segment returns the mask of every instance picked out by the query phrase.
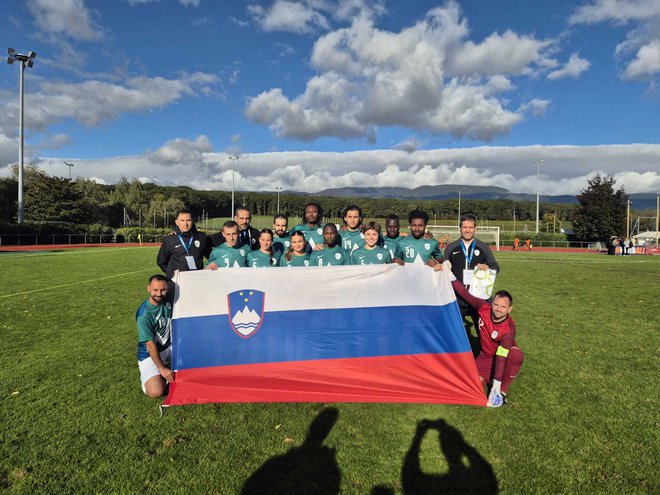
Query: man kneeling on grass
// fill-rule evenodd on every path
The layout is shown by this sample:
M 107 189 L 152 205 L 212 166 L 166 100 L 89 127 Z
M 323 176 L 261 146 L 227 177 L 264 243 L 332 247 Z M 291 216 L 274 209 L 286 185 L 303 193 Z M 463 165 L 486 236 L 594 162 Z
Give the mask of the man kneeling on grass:
M 166 384 L 174 382 L 174 373 L 168 368 L 171 355 L 171 321 L 172 307 L 166 299 L 167 291 L 167 279 L 161 275 L 153 275 L 149 280 L 147 288 L 149 296 L 136 311 L 136 319 L 138 331 L 138 346 L 137 355 L 143 392 L 149 397 L 156 398 L 165 394 Z
M 505 403 L 509 387 L 519 371 L 523 362 L 523 353 L 517 345 L 515 339 L 515 323 L 509 315 L 512 309 L 512 295 L 503 290 L 494 294 L 491 302 L 473 296 L 460 281 L 453 277 L 452 284 L 455 292 L 477 311 L 479 317 L 478 321 L 479 335 L 481 350 L 476 359 L 476 363 L 479 375 L 484 385 L 491 385 L 488 401 L 488 407 L 499 407 Z

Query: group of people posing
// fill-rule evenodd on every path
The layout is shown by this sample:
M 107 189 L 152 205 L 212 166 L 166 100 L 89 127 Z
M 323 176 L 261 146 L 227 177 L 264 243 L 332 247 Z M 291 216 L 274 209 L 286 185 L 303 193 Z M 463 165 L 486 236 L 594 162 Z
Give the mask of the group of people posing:
M 477 218 L 469 214 L 460 219 L 460 238 L 447 245 L 444 256 L 438 242 L 427 230 L 428 213 L 418 210 L 411 211 L 408 216 L 410 234 L 400 233 L 400 219 L 396 214 L 386 217 L 384 234 L 378 222 L 364 222 L 361 208 L 353 204 L 343 210 L 343 226 L 339 227 L 333 223 L 324 224 L 322 207 L 314 202 L 305 206 L 302 223 L 288 230 L 288 218 L 284 215 L 275 215 L 272 229 L 258 230 L 251 226 L 251 211 L 243 207 L 237 208 L 233 220 L 225 222 L 220 232 L 208 236 L 195 228 L 191 211 L 183 209 L 177 213 L 173 235 L 165 236 L 157 257 L 157 263 L 166 275 L 152 275 L 147 288 L 150 297 L 140 306 L 136 315 L 139 335 L 138 355 L 143 391 L 152 398 L 165 394 L 167 384 L 175 379 L 169 366 L 171 304 L 174 294 L 174 274 L 178 271 L 205 269 L 212 270 L 235 267 L 291 267 L 423 263 L 435 270 L 449 269 L 462 316 L 471 317 L 480 339 L 475 358 L 480 377 L 489 396 L 488 406 L 498 407 L 506 402 L 506 393 L 522 364 L 522 353 L 515 343 L 515 325 L 509 314 L 512 308 L 512 297 L 507 291 L 499 291 L 488 301 L 474 297 L 468 292 L 475 269 L 499 271 L 499 266 L 488 246 L 474 237 Z

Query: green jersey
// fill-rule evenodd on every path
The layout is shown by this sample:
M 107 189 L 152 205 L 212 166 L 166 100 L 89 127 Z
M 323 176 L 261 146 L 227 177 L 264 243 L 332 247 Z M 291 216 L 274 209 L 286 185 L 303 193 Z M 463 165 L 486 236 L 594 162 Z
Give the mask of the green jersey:
M 333 248 L 328 248 L 325 244 L 322 250 L 313 252 L 310 257 L 310 266 L 325 266 L 350 265 L 350 255 L 344 248 L 339 245 L 334 246 Z
M 425 238 L 416 239 L 411 235 L 409 236 L 400 238 L 398 242 L 398 249 L 396 255 L 396 257 L 407 263 L 425 263 L 431 258 L 440 258 L 442 255 L 438 242 L 434 239 L 423 239 Z
M 238 267 L 246 267 L 246 257 L 249 250 L 247 247 L 243 246 L 237 248 L 228 246 L 225 242 L 212 250 L 208 260 L 208 264 L 215 262 L 219 268 Z
M 255 250 L 257 251 L 252 251 L 247 254 L 247 267 L 268 267 L 277 266 L 279 259 L 279 255 L 274 252 L 271 254 L 265 253 L 260 250 Z
M 393 258 L 396 256 L 399 240 L 403 238 L 400 235 L 395 238 L 391 238 L 386 236 L 382 238 L 382 246 L 389 251 L 391 258 Z
M 306 267 L 311 265 L 309 260 L 310 256 L 307 252 L 300 256 L 298 256 L 292 253 L 291 260 L 287 260 L 284 254 L 279 260 L 279 266 L 284 267 Z
M 277 252 L 278 259 L 285 254 L 288 250 L 290 246 L 290 237 L 288 232 L 282 237 L 278 237 L 276 234 L 273 238 L 273 242 L 272 247 L 274 255 Z
M 392 258 L 388 250 L 376 245 L 373 249 L 369 249 L 365 246 L 358 248 L 351 253 L 351 265 L 358 265 L 386 264 L 392 262 Z
M 136 320 L 138 331 L 138 343 L 137 354 L 138 362 L 150 357 L 146 346 L 146 342 L 153 341 L 156 345 L 159 353 L 166 349 L 171 345 L 171 319 L 172 309 L 169 301 L 159 305 L 153 305 L 147 298 L 138 309 L 136 313 Z
M 342 247 L 351 253 L 356 249 L 365 245 L 364 239 L 364 235 L 360 229 L 353 231 L 347 230 L 339 232 L 342 242 Z
M 300 224 L 293 227 L 294 228 L 290 231 L 291 235 L 293 232 L 300 231 L 303 233 L 308 244 L 308 252 L 314 250 L 317 245 L 323 245 L 324 241 L 323 232 L 323 224 L 315 227 L 311 227 L 308 225 L 304 225 Z

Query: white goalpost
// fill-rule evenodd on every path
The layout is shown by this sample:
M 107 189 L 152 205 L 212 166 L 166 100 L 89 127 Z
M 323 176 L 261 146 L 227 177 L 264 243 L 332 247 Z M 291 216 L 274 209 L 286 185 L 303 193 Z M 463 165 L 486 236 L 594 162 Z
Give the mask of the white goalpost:
M 496 226 L 484 226 L 478 225 L 475 232 L 475 237 L 489 245 L 494 245 L 498 252 L 500 249 L 500 227 Z M 432 233 L 435 238 L 439 239 L 444 237 L 448 238 L 447 243 L 455 240 L 460 237 L 460 228 L 455 225 L 450 226 L 444 225 L 427 225 L 427 230 Z

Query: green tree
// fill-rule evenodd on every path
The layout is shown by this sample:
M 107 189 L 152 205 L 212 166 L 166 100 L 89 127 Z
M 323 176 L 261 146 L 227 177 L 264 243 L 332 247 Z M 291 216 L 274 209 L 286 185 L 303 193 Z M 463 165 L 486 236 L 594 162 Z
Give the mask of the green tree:
M 610 176 L 601 177 L 597 172 L 593 177 L 588 180 L 588 186 L 577 197 L 578 202 L 573 215 L 573 224 L 576 235 L 579 239 L 589 241 L 607 241 L 611 236 L 620 235 L 625 232 L 626 218 L 627 196 L 623 188 L 615 189 L 615 179 Z

